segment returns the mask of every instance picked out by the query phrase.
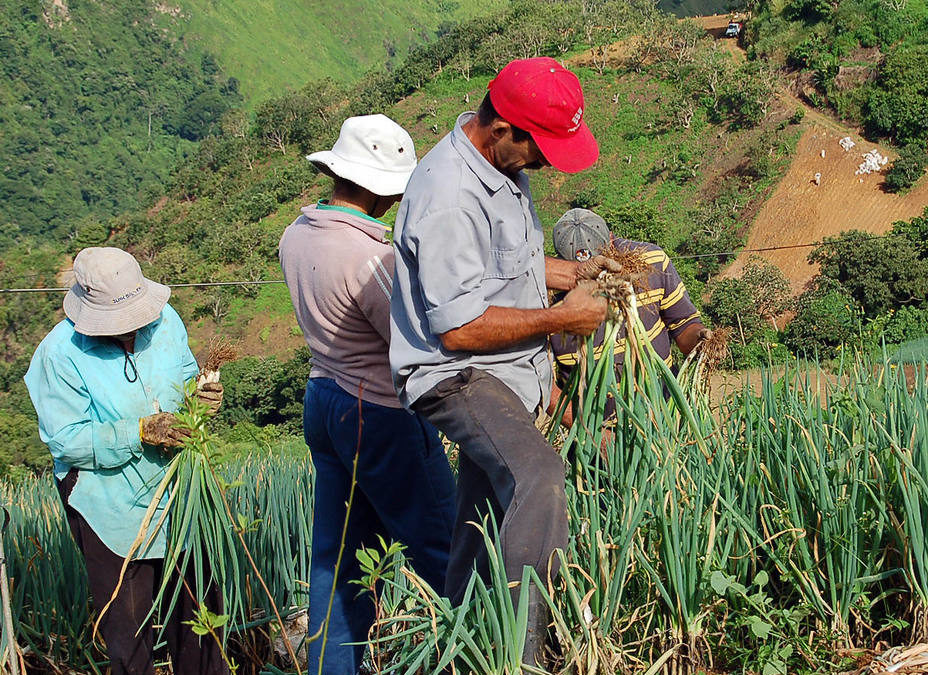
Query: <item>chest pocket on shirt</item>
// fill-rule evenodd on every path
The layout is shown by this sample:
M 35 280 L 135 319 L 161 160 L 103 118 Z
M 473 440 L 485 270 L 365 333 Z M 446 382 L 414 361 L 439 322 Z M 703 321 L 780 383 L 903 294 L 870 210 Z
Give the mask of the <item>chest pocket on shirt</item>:
M 485 271 L 484 278 L 497 279 L 513 279 L 526 273 L 531 266 L 533 259 L 530 245 L 526 243 L 516 248 L 510 249 L 490 249 Z

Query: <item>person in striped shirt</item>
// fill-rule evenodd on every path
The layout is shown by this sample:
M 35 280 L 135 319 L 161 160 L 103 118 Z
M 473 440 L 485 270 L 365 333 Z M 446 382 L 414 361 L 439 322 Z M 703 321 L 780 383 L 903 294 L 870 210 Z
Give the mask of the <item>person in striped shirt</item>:
M 554 246 L 559 257 L 569 260 L 584 260 L 598 253 L 611 242 L 617 249 L 635 249 L 651 267 L 649 275 L 636 291 L 640 317 L 655 351 L 672 368 L 671 340 L 685 356 L 702 340 L 708 338 L 712 333 L 702 322 L 700 316 L 671 260 L 660 247 L 652 243 L 632 241 L 613 235 L 604 219 L 588 209 L 576 208 L 568 211 L 558 220 L 553 231 Z M 549 337 L 556 364 L 556 390 L 551 400 L 556 400 L 560 388 L 566 385 L 574 366 L 578 363 L 580 340 L 574 335 L 556 334 Z M 617 371 L 623 367 L 626 345 L 623 328 L 615 347 L 614 359 Z M 595 336 L 598 357 L 601 350 L 605 327 L 601 324 Z

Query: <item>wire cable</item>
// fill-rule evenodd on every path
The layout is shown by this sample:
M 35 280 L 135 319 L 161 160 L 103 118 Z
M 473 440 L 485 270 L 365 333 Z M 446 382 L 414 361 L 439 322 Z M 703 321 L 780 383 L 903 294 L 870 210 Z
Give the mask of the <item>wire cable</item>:
M 278 284 L 286 283 L 281 279 L 279 280 L 262 280 L 252 281 L 244 280 L 220 282 L 206 282 L 186 283 L 164 284 L 172 288 L 214 287 L 231 286 L 246 286 L 255 285 Z M 7 293 L 51 292 L 67 292 L 72 287 L 47 287 L 45 288 L 0 288 L 0 294 Z
M 823 241 L 809 243 L 763 247 L 759 248 L 709 253 L 676 255 L 672 256 L 671 260 L 708 258 L 737 256 L 743 253 L 755 253 L 817 247 L 823 244 Z M 212 282 L 198 282 L 165 284 L 172 288 L 198 288 L 232 286 L 247 286 L 286 283 L 282 278 L 273 280 L 243 280 Z M 71 287 L 48 287 L 44 288 L 0 288 L 0 294 L 51 292 L 67 292 Z M 854 240 L 858 241 L 868 241 L 892 238 L 904 238 L 909 236 L 903 233 L 889 233 L 882 235 L 877 235 Z

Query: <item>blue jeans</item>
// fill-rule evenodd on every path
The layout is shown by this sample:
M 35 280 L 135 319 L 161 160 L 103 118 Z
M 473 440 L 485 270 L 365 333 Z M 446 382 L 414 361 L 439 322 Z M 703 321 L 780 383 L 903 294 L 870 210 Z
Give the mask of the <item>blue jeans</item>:
M 309 597 L 309 635 L 316 633 L 325 621 L 350 490 L 354 458 L 358 455 L 357 480 L 330 620 L 323 662 L 325 675 L 357 675 L 365 648 L 344 644 L 366 640 L 375 615 L 371 597 L 350 581 L 362 577 L 354 552 L 362 546 L 379 548 L 377 534 L 403 543 L 414 570 L 440 593 L 444 585 L 455 513 L 455 481 L 436 429 L 423 418 L 400 408 L 390 408 L 359 400 L 328 378 L 309 378 L 304 399 L 304 433 L 315 467 L 313 534 Z M 322 637 L 309 644 L 308 673 L 318 673 Z

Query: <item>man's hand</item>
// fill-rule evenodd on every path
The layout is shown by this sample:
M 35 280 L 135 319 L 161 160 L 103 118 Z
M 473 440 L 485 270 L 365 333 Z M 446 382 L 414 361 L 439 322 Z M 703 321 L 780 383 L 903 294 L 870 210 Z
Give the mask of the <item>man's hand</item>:
M 585 280 L 596 280 L 602 272 L 613 273 L 621 273 L 624 267 L 618 262 L 608 257 L 601 255 L 596 255 L 586 261 L 580 263 L 576 269 L 576 278 L 578 282 Z
M 189 431 L 175 427 L 177 420 L 172 413 L 163 412 L 141 418 L 140 423 L 140 438 L 142 442 L 150 445 L 171 448 L 179 448 L 190 435 Z
M 209 415 L 214 415 L 219 411 L 223 398 L 223 384 L 206 382 L 197 388 L 196 395 L 199 401 L 207 406 L 209 410 Z
M 700 342 L 710 340 L 713 334 L 713 331 L 707 328 L 702 328 L 698 334 L 698 338 Z
M 562 310 L 568 315 L 562 330 L 580 336 L 586 336 L 592 334 L 605 319 L 607 308 L 607 303 L 604 297 L 592 295 L 596 287 L 592 281 L 580 281 L 575 289 L 567 293 L 562 302 Z

